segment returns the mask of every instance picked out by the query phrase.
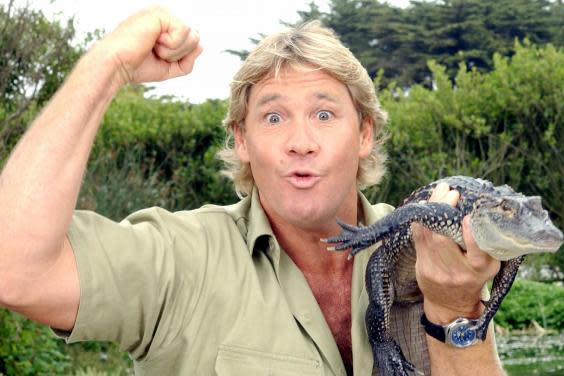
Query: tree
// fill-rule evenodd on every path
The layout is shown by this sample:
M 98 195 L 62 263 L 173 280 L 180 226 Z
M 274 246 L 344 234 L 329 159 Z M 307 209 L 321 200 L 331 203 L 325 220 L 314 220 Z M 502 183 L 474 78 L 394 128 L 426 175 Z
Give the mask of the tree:
M 315 3 L 310 3 L 310 9 L 298 12 L 300 18 L 299 23 L 316 18 L 337 32 L 341 39 L 361 61 L 372 77 L 376 77 L 379 71 L 384 70 L 381 82 L 383 88 L 393 80 L 401 87 L 406 88 L 416 83 L 421 83 L 431 87 L 431 74 L 426 61 L 433 60 L 446 67 L 449 78 L 454 78 L 461 62 L 472 68 L 485 72 L 493 68 L 492 56 L 496 52 L 509 57 L 513 52 L 514 41 L 526 38 L 537 45 L 551 43 L 558 47 L 563 46 L 564 8 L 561 1 L 535 0 L 501 0 L 493 2 L 488 0 L 471 0 L 413 1 L 405 10 L 377 0 L 331 0 L 329 13 L 321 13 Z
M 74 22 L 72 18 L 64 24 L 48 20 L 41 11 L 32 9 L 28 6 L 17 8 L 12 0 L 6 5 L 0 5 L 0 143 L 8 147 L 24 131 L 26 122 L 26 112 L 40 106 L 51 97 L 63 81 L 65 77 L 82 53 L 82 49 L 71 44 L 75 34 Z M 0 162 L 5 155 L 0 154 Z
M 564 22 L 553 17 L 552 13 L 558 5 L 546 0 L 499 0 L 495 2 L 480 0 L 445 0 L 436 4 L 413 3 L 411 10 L 419 19 L 425 13 L 433 16 L 425 18 L 424 28 L 429 42 L 427 51 L 428 57 L 447 67 L 449 77 L 454 78 L 461 62 L 465 63 L 469 68 L 475 68 L 479 71 L 490 71 L 493 67 L 492 57 L 496 52 L 505 56 L 510 56 L 513 52 L 514 41 L 527 39 L 538 46 L 550 42 L 558 46 L 562 46 L 562 41 L 558 41 L 553 31 L 553 27 Z

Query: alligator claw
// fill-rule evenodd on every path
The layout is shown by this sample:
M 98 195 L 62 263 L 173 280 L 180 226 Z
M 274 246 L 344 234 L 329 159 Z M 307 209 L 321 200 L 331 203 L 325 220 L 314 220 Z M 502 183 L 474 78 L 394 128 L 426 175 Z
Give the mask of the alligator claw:
M 488 324 L 484 322 L 480 319 L 472 329 L 476 329 L 476 337 L 482 341 L 485 341 L 487 334 Z
M 349 255 L 349 259 L 351 258 L 367 246 L 366 241 L 362 235 L 362 231 L 366 228 L 347 224 L 338 220 L 336 221 L 342 229 L 342 233 L 336 236 L 324 239 L 321 239 L 322 242 L 335 244 L 336 245 L 326 248 L 330 251 L 342 251 L 350 248 L 352 249 Z
M 397 343 L 390 341 L 391 342 L 377 343 L 373 349 L 375 364 L 381 376 L 408 376 L 408 372 L 420 374 L 423 374 L 415 368 L 415 366 L 406 359 Z
M 478 339 L 482 341 L 484 341 L 487 335 L 487 331 L 489 323 L 486 323 L 484 319 L 483 318 L 479 318 L 474 325 L 468 327 L 468 330 L 475 331 L 476 337 Z

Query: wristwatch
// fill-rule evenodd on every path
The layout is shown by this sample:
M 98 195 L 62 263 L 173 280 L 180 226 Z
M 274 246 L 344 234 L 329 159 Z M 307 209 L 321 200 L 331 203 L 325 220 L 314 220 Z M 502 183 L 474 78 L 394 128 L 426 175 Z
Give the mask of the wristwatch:
M 449 324 L 443 326 L 435 324 L 429 321 L 424 313 L 421 315 L 421 322 L 427 334 L 442 342 L 458 348 L 466 348 L 476 344 L 478 340 L 475 326 L 479 320 L 477 320 L 460 317 Z

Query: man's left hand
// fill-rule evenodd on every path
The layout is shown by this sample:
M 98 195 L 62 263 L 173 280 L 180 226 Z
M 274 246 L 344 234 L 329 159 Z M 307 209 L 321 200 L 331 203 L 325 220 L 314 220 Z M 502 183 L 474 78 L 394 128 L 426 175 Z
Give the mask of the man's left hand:
M 446 324 L 459 317 L 476 318 L 482 313 L 481 295 L 484 285 L 496 275 L 500 267 L 500 262 L 479 249 L 471 234 L 469 217 L 465 216 L 462 224 L 463 238 L 466 248 L 464 252 L 453 240 L 433 232 L 418 224 L 412 226 L 414 242 L 417 254 L 416 271 L 417 282 L 424 296 L 424 309 L 427 316 L 432 322 Z M 454 190 L 449 190 L 448 184 L 439 184 L 435 189 L 429 201 L 442 202 L 455 206 L 459 198 L 459 193 Z

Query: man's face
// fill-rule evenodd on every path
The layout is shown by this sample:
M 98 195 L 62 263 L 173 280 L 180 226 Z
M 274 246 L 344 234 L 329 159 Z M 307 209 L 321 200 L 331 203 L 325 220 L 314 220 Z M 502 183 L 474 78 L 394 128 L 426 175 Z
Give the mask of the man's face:
M 347 212 L 356 208 L 357 200 L 356 177 L 360 158 L 368 156 L 372 148 L 372 124 L 367 121 L 361 127 L 361 120 L 346 86 L 322 70 L 314 70 L 310 68 L 294 69 L 289 68 L 282 71 L 278 78 L 267 77 L 251 88 L 244 128 L 235 130 L 236 150 L 240 159 L 249 163 L 260 196 L 261 204 L 271 220 L 282 221 L 305 229 L 314 228 L 334 222 L 335 217 L 343 218 Z

